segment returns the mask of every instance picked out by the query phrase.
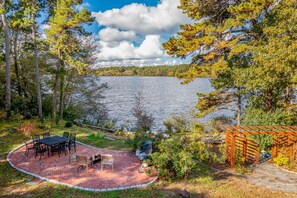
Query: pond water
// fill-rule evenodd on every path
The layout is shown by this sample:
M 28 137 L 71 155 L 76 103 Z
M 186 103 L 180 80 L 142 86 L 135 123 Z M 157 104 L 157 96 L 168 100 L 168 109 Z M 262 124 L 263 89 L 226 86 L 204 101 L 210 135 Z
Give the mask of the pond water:
M 109 89 L 105 91 L 104 95 L 105 95 L 104 103 L 109 110 L 110 117 L 117 119 L 117 127 L 123 124 L 127 124 L 126 120 L 130 120 L 133 124 L 136 120 L 132 114 L 132 110 L 135 105 L 135 97 L 140 92 L 143 99 L 142 104 L 146 111 L 154 117 L 154 129 L 164 129 L 163 121 L 173 115 L 188 114 L 195 109 L 198 98 L 197 93 L 207 93 L 213 90 L 209 78 L 199 78 L 188 84 L 182 85 L 180 80 L 174 77 L 145 77 L 134 76 L 130 77 L 99 77 L 101 82 L 108 83 Z M 211 119 L 211 118 L 220 114 L 225 114 L 232 115 L 231 112 L 224 111 L 207 116 L 203 121 Z

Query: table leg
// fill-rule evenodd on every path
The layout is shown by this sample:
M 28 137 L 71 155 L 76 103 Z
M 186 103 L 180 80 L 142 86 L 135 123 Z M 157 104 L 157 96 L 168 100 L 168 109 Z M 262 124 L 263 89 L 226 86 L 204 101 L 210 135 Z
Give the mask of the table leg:
M 50 157 L 50 153 L 49 150 L 50 150 L 48 145 L 47 144 L 48 156 L 49 157 Z

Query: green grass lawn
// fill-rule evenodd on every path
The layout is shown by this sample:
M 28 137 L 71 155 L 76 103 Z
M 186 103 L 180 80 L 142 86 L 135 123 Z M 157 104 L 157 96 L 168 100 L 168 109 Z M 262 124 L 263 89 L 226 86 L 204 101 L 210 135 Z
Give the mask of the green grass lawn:
M 182 181 L 171 182 L 163 181 L 159 181 L 149 187 L 140 189 L 134 189 L 119 191 L 105 192 L 99 193 L 83 191 L 45 182 L 39 182 L 33 186 L 26 183 L 35 179 L 35 178 L 20 172 L 11 167 L 5 159 L 7 153 L 25 141 L 29 141 L 31 138 L 13 130 L 21 124 L 18 122 L 12 122 L 0 121 L 0 197 L 84 197 L 106 197 L 110 198 L 115 197 L 148 197 L 152 198 L 159 197 L 179 197 L 179 193 L 185 188 L 191 193 L 192 197 L 285 197 L 289 196 L 292 197 L 295 195 L 272 191 L 251 185 L 244 180 L 233 176 L 219 175 L 208 170 L 207 168 L 198 166 L 194 174 L 190 175 L 186 182 Z M 58 126 L 55 126 L 50 129 L 37 129 L 36 133 L 40 134 L 46 131 L 50 130 L 51 134 L 55 134 L 62 135 L 64 131 L 72 132 L 77 134 L 77 140 L 87 144 L 101 148 L 105 148 L 118 150 L 122 149 L 126 150 L 131 148 L 122 140 L 111 141 L 104 138 L 105 132 L 96 131 L 85 128 L 79 128 L 75 126 L 68 128 L 64 128 L 64 122 Z

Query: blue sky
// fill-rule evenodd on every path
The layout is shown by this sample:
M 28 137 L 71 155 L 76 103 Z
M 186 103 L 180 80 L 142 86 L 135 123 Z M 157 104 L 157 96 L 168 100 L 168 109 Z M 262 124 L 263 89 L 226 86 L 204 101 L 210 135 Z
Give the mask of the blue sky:
M 97 56 L 98 60 L 95 66 L 99 67 L 110 66 L 123 66 L 134 65 L 138 66 L 151 65 L 169 65 L 186 63 L 190 61 L 173 58 L 168 56 L 162 47 L 162 43 L 167 41 L 167 39 L 177 33 L 181 24 L 193 22 L 176 7 L 179 5 L 179 0 L 92 0 L 84 0 L 82 6 L 91 11 L 97 21 L 86 29 L 91 32 L 97 37 L 98 47 L 98 51 Z

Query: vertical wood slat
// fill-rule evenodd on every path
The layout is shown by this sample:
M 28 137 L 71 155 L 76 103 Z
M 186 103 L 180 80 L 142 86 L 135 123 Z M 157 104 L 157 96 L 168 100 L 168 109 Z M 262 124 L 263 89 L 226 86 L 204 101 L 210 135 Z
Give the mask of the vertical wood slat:
M 235 160 L 236 156 L 235 157 L 236 152 L 235 154 L 236 148 L 236 138 L 234 134 L 232 134 L 231 137 L 231 148 L 230 159 L 231 157 L 230 161 L 230 165 L 231 167 L 235 167 L 235 162 L 236 158 Z
M 247 140 L 246 135 L 244 135 L 243 142 L 243 149 L 242 147 L 243 151 L 244 163 L 246 163 L 247 155 Z
M 288 139 L 287 152 L 288 157 L 291 161 L 293 158 L 293 151 L 294 137 L 293 138 L 291 134 L 289 137 L 288 135 Z
M 229 152 L 229 133 L 227 128 L 226 131 L 226 141 L 225 139 L 226 143 L 226 149 L 225 147 L 226 151 L 226 160 L 229 165 L 230 165 Z
M 273 160 L 277 155 L 277 135 L 274 135 L 273 138 L 272 150 L 271 157 L 272 162 Z
M 256 159 L 255 157 L 255 162 L 253 163 L 258 164 L 259 164 L 260 156 L 261 151 L 260 150 L 260 145 L 258 145 L 257 152 L 256 154 L 255 152 Z

